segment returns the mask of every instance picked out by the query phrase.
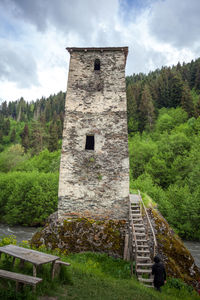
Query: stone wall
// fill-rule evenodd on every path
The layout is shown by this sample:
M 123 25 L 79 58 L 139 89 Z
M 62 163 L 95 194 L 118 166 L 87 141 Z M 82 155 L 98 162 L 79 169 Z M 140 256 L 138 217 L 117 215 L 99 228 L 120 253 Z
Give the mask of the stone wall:
M 128 213 L 129 189 L 129 169 L 126 100 L 125 73 L 125 64 L 126 54 L 122 48 L 118 48 L 114 50 L 107 48 L 103 50 L 98 49 L 90 50 L 75 50 L 73 47 L 70 51 L 71 55 L 67 89 L 63 138 L 59 184 L 59 200 L 58 213 L 59 219 L 83 217 L 88 217 L 96 219 L 127 219 Z M 93 135 L 95 143 L 94 150 L 85 150 L 86 138 L 87 135 Z M 94 71 L 94 62 L 96 58 L 100 59 L 100 71 Z

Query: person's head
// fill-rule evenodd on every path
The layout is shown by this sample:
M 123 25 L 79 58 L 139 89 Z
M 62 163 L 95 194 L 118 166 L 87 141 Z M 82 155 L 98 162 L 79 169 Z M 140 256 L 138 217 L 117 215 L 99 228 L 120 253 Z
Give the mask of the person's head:
M 157 254 L 154 258 L 154 262 L 157 263 L 161 262 L 160 261 L 160 259 L 158 255 Z

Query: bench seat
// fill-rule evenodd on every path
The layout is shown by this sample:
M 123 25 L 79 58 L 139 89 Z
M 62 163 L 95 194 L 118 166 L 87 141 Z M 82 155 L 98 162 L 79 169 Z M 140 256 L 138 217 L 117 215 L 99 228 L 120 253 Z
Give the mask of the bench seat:
M 34 287 L 40 282 L 43 280 L 40 278 L 31 276 L 18 273 L 8 271 L 0 269 L 0 277 L 5 278 L 7 279 L 16 281 L 16 285 L 16 289 L 18 289 L 18 283 L 17 285 L 18 281 L 19 283 L 32 285 Z

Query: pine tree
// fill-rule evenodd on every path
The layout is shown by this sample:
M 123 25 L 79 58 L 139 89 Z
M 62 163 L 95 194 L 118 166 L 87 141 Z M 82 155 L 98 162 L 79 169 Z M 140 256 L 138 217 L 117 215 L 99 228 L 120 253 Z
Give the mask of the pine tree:
M 200 115 L 200 96 L 195 106 L 195 117 L 199 117 Z
M 21 143 L 23 147 L 25 152 L 27 152 L 29 147 L 30 147 L 29 135 L 29 131 L 28 124 L 25 124 L 24 128 L 21 134 Z
M 52 152 L 58 149 L 58 139 L 57 128 L 56 123 L 52 123 L 50 127 L 50 136 L 49 140 L 48 149 L 51 153 Z
M 174 73 L 176 74 L 172 74 L 170 81 L 170 96 L 169 107 L 173 107 L 175 108 L 181 104 L 181 100 L 183 91 L 183 82 L 180 76 L 181 75 Z
M 1 129 L 0 130 L 0 143 L 2 143 L 3 139 L 3 133 Z
M 197 66 L 196 74 L 194 75 L 196 75 L 195 78 L 195 89 L 200 91 L 200 61 Z
M 9 134 L 10 130 L 10 120 L 8 119 L 6 120 L 4 120 L 3 129 L 3 134 L 7 136 Z
M 192 117 L 194 114 L 194 108 L 193 101 L 190 91 L 188 84 L 185 82 L 183 86 L 183 88 L 181 100 L 181 105 L 183 109 L 187 112 L 189 117 Z
M 130 133 L 136 131 L 137 131 L 138 127 L 138 120 L 137 115 L 138 115 L 137 111 L 138 111 L 137 105 L 134 94 L 134 91 L 131 84 L 130 84 L 127 89 L 127 109 L 128 127 L 128 132 Z
M 33 123 L 32 127 L 31 140 L 32 154 L 37 154 L 43 150 L 43 142 L 44 142 L 43 138 L 44 134 L 43 129 L 39 123 L 38 122 L 34 122 L 36 123 Z
M 146 84 L 142 92 L 141 101 L 139 106 L 140 116 L 140 127 L 142 131 L 145 127 L 146 128 L 152 129 L 154 121 L 155 115 L 154 111 L 154 107 L 150 91 L 148 85 Z
M 14 127 L 11 132 L 10 141 L 10 142 L 14 143 L 12 142 L 15 142 L 16 136 L 16 131 Z

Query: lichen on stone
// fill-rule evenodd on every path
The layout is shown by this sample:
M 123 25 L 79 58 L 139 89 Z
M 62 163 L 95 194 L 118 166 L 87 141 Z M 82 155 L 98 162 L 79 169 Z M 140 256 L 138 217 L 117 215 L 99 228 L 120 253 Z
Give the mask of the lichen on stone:
M 67 219 L 62 222 L 64 223 L 60 223 L 56 220 L 49 222 L 41 231 L 36 233 L 32 238 L 31 243 L 32 246 L 37 247 L 44 245 L 50 249 L 54 249 L 59 248 L 61 252 L 73 253 L 87 251 L 103 252 L 108 254 L 112 256 L 121 258 L 123 257 L 124 241 L 124 235 L 126 224 L 126 220 L 96 220 L 88 218 Z

